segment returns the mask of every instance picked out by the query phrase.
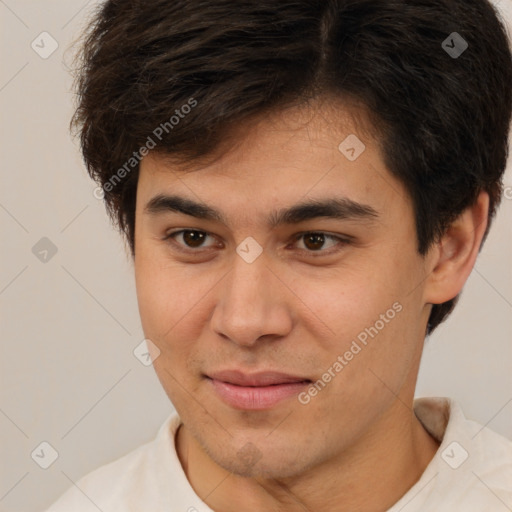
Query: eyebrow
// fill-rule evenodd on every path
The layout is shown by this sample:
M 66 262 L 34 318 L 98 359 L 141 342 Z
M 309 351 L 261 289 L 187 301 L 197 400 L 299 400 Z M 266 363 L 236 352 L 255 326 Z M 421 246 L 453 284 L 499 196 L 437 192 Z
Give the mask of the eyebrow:
M 266 220 L 268 225 L 271 229 L 284 224 L 295 224 L 317 218 L 329 218 L 341 220 L 357 220 L 372 221 L 378 218 L 379 214 L 372 206 L 354 201 L 345 197 L 334 197 L 324 199 L 310 200 L 270 213 Z M 149 200 L 143 211 L 150 215 L 156 215 L 168 212 L 177 212 L 200 219 L 220 222 L 227 225 L 226 219 L 221 212 L 206 204 L 176 195 L 170 195 L 158 194 Z

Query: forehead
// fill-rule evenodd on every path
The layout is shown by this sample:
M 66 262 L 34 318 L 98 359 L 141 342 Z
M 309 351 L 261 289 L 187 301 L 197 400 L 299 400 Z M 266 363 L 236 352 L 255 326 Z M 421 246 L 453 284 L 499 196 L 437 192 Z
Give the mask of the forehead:
M 258 211 L 289 205 L 305 199 L 320 200 L 334 195 L 370 205 L 376 210 L 385 209 L 398 201 L 410 202 L 402 185 L 389 171 L 384 164 L 377 139 L 368 127 L 368 120 L 361 110 L 348 109 L 341 105 L 326 104 L 312 108 L 296 108 L 270 115 L 262 115 L 236 127 L 227 136 L 228 145 L 219 148 L 218 152 L 201 161 L 190 162 L 185 165 L 169 156 L 151 153 L 141 161 L 138 188 L 138 210 L 157 194 L 179 194 L 190 199 L 214 205 L 221 210 L 238 209 L 238 214 L 256 215 Z

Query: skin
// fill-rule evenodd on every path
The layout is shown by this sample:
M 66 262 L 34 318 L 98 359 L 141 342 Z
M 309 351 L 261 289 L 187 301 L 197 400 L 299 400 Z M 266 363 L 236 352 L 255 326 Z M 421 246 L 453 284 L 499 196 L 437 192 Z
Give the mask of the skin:
M 181 464 L 194 490 L 214 511 L 386 511 L 420 478 L 439 445 L 424 429 L 412 411 L 414 392 L 431 304 L 446 302 L 461 290 L 474 264 L 487 222 L 488 196 L 483 191 L 474 206 L 464 212 L 425 257 L 418 255 L 412 201 L 402 185 L 385 166 L 377 144 L 354 118 L 352 108 L 321 102 L 316 108 L 298 108 L 253 119 L 233 132 L 238 144 L 215 160 L 184 170 L 180 165 L 151 152 L 141 163 L 136 205 L 135 272 L 139 307 L 144 333 L 161 351 L 153 364 L 159 380 L 183 421 L 175 441 Z M 398 301 L 402 309 L 306 406 L 293 396 L 266 410 L 240 410 L 222 402 L 204 375 L 216 370 L 237 368 L 247 373 L 270 369 L 317 380 L 345 353 L 359 333 L 371 326 Z M 380 214 L 374 221 L 315 218 L 298 224 L 269 228 L 265 220 L 268 213 L 310 198 L 321 199 L 340 195 L 371 206 Z M 153 215 L 143 210 L 148 201 L 158 193 L 178 195 L 207 204 L 221 211 L 227 223 L 199 219 L 171 211 Z M 367 148 L 353 163 L 337 149 L 348 134 L 357 134 Z M 349 245 L 327 238 L 319 250 L 294 235 L 306 231 L 353 237 Z M 249 235 L 264 249 L 255 262 L 247 263 L 234 250 Z M 190 247 L 182 235 L 164 241 L 166 233 L 181 229 L 199 230 L 209 234 L 201 247 Z M 242 456 L 238 451 L 250 445 L 253 459 Z

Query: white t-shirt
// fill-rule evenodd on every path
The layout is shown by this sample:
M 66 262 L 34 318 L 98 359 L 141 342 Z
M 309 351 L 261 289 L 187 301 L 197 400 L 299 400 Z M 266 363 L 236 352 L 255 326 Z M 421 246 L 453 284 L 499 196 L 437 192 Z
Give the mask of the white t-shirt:
M 512 510 L 512 442 L 475 422 L 466 419 L 457 403 L 447 398 L 419 398 L 414 401 L 415 414 L 429 433 L 442 444 L 419 480 L 388 512 L 506 512 Z M 86 475 L 60 497 L 46 512 L 154 512 L 213 512 L 197 495 L 187 479 L 178 458 L 174 441 L 175 434 L 181 421 L 177 413 L 173 412 L 159 429 L 156 438 L 115 461 L 99 468 Z

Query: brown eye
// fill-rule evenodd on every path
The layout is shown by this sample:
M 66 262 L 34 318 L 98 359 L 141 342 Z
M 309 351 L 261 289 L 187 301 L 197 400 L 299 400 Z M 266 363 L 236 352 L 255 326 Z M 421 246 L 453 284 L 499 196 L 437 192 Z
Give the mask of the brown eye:
M 205 249 L 213 247 L 215 244 L 213 236 L 203 231 L 190 229 L 186 230 L 182 230 L 184 229 L 167 234 L 164 238 L 164 240 L 171 240 L 171 243 L 179 249 L 185 251 L 188 249 L 206 248 Z M 214 242 L 205 246 L 205 242 L 209 237 Z
M 203 243 L 206 236 L 205 232 L 195 231 L 183 231 L 183 239 L 186 245 L 190 247 L 199 247 Z
M 351 243 L 349 238 L 331 235 L 323 232 L 309 232 L 296 235 L 296 241 L 299 245 L 299 248 L 302 252 L 312 256 L 318 256 L 327 255 L 342 249 L 342 247 Z
M 304 244 L 308 249 L 313 250 L 317 250 L 321 249 L 325 242 L 325 236 L 320 233 L 313 233 L 304 235 Z

